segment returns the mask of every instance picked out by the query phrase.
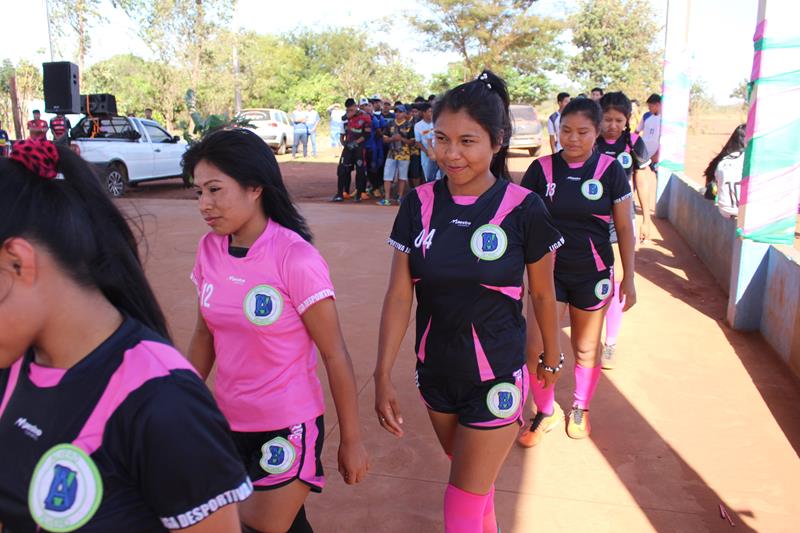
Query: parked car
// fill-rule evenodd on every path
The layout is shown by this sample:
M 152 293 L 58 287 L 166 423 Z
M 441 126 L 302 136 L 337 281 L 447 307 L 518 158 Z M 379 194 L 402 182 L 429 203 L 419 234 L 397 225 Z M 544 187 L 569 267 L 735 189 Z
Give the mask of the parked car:
M 294 141 L 293 134 L 293 127 L 288 115 L 283 111 L 276 109 L 244 109 L 239 115 L 247 119 L 253 127 L 254 132 L 268 145 L 280 155 L 284 154 Z
M 512 134 L 508 148 L 521 149 L 527 149 L 531 156 L 536 156 L 539 152 L 542 145 L 542 126 L 539 120 L 536 112 L 533 106 L 519 104 L 510 106 L 510 112 L 512 123 Z
M 124 193 L 127 186 L 135 186 L 144 181 L 182 177 L 181 159 L 188 145 L 177 136 L 171 136 L 157 121 L 138 118 L 106 115 L 99 117 L 84 117 L 70 131 L 71 145 L 83 158 L 97 167 L 104 186 L 113 197 L 121 197 Z

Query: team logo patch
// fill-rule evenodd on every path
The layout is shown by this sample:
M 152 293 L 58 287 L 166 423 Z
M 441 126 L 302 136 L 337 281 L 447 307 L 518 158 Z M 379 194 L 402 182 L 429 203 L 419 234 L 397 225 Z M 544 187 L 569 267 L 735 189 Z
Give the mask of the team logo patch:
M 282 297 L 278 291 L 269 285 L 258 285 L 250 290 L 245 297 L 243 304 L 243 310 L 248 319 L 254 324 L 260 326 L 265 326 L 273 324 L 281 315 L 283 310 L 284 302 Z
M 603 187 L 602 183 L 598 180 L 594 179 L 590 179 L 583 183 L 581 187 L 581 191 L 584 196 L 585 197 L 590 200 L 595 201 L 601 198 L 603 194 Z
M 262 453 L 262 457 L 259 462 L 262 469 L 269 474 L 281 474 L 290 470 L 295 461 L 296 455 L 295 447 L 287 439 L 280 437 L 276 437 L 264 444 L 261 449 Z
M 42 529 L 54 532 L 71 532 L 84 526 L 95 514 L 103 498 L 103 484 L 98 468 L 90 457 L 81 449 L 71 444 L 58 444 L 43 454 L 36 466 L 29 486 L 28 505 L 31 516 Z
M 633 162 L 632 157 L 629 152 L 621 152 L 617 157 L 618 162 L 622 165 L 623 168 L 627 170 L 627 169 L 631 168 Z
M 494 416 L 498 418 L 505 419 L 514 416 L 520 404 L 521 398 L 521 394 L 520 390 L 516 385 L 509 383 L 500 383 L 491 388 L 487 396 L 487 407 Z
M 493 261 L 502 257 L 506 250 L 508 241 L 506 234 L 503 229 L 496 225 L 492 224 L 485 224 L 477 229 L 473 234 L 470 242 L 471 250 L 477 258 L 487 261 Z
M 605 279 L 598 282 L 595 287 L 595 293 L 596 297 L 600 300 L 604 300 L 610 296 L 611 292 L 612 285 L 610 279 Z

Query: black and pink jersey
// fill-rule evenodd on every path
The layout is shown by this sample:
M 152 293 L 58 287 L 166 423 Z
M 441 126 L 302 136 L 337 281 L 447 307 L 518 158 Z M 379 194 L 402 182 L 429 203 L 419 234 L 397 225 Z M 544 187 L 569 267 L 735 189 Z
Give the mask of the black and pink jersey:
M 523 177 L 522 186 L 534 191 L 542 198 L 558 229 L 564 237 L 566 243 L 557 251 L 555 269 L 559 272 L 587 273 L 604 271 L 614 264 L 614 257 L 609 234 L 613 205 L 631 197 L 631 189 L 623 169 L 619 162 L 610 156 L 594 151 L 587 161 L 573 167 L 562 158 L 561 153 L 541 157 L 533 162 Z
M 395 248 L 410 255 L 410 269 L 417 297 L 416 327 L 416 350 L 419 364 L 431 373 L 476 382 L 482 382 L 511 375 L 525 363 L 526 326 L 522 314 L 523 280 L 526 264 L 534 263 L 548 253 L 557 249 L 563 242 L 540 198 L 529 191 L 504 179 L 500 179 L 480 197 L 454 197 L 449 193 L 447 178 L 415 188 L 403 202 L 396 218 L 389 242 Z
M 151 532 L 185 528 L 198 523 L 222 507 L 246 499 L 253 490 L 229 434 L 229 427 L 203 382 L 182 355 L 135 319 L 127 318 L 116 332 L 84 359 L 68 370 L 37 366 L 31 352 L 0 373 L 0 522 L 13 533 L 38 531 Z
M 650 155 L 645 144 L 643 139 L 636 133 L 630 133 L 630 143 L 624 134 L 615 140 L 607 140 L 602 136 L 598 137 L 595 144 L 597 151 L 617 159 L 624 171 L 629 181 L 632 179 L 633 172 L 635 168 L 642 169 L 647 167 L 650 162 Z

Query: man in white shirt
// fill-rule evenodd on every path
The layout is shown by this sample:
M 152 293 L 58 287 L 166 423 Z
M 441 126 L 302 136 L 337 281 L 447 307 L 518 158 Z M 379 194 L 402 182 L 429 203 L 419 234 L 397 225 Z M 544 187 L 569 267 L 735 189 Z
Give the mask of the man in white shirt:
M 414 126 L 415 139 L 421 151 L 421 161 L 425 179 L 428 182 L 435 180 L 439 169 L 433 153 L 433 137 L 432 108 L 429 103 L 423 103 L 418 106 L 422 113 L 422 119 Z
M 549 116 L 547 123 L 547 126 L 551 151 L 554 154 L 562 149 L 559 139 L 559 133 L 561 113 L 570 100 L 570 95 L 565 92 L 560 92 L 557 96 L 558 110 Z
M 656 165 L 659 159 L 660 132 L 661 128 L 661 96 L 657 94 L 651 94 L 647 101 L 649 112 L 645 114 L 636 129 L 636 133 L 641 133 L 644 142 L 651 159 L 651 168 L 655 173 Z

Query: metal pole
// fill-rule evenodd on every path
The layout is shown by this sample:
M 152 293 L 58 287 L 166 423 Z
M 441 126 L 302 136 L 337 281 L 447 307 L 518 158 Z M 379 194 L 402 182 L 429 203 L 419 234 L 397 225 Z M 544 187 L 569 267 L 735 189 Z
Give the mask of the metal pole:
M 49 0 L 45 0 L 45 4 L 46 12 L 48 33 L 49 45 L 50 57 L 52 63 L 54 61 L 52 36 L 51 25 L 50 13 L 49 4 Z
M 235 111 L 236 115 L 240 115 L 242 106 L 239 78 L 239 73 L 240 69 L 237 45 L 234 41 L 233 51 L 232 52 L 233 68 L 235 99 Z

